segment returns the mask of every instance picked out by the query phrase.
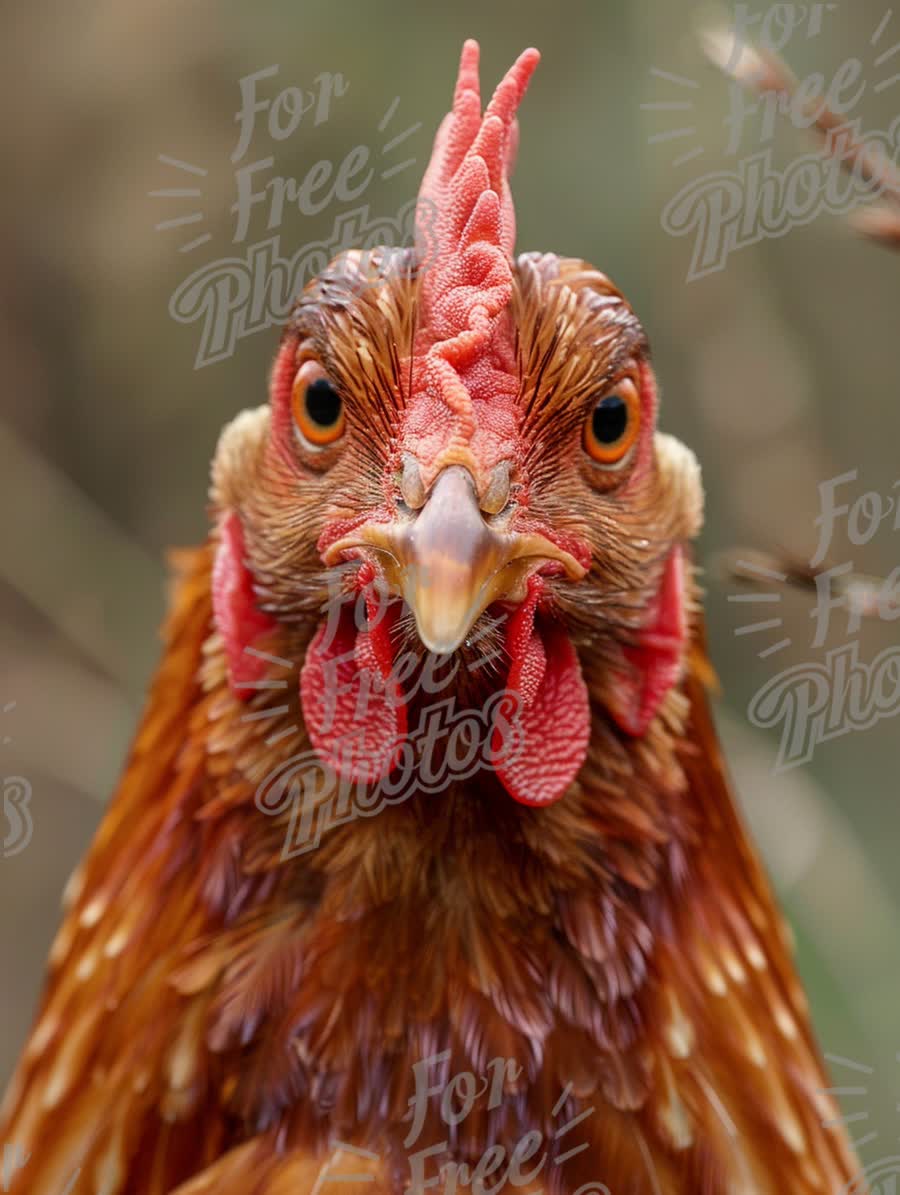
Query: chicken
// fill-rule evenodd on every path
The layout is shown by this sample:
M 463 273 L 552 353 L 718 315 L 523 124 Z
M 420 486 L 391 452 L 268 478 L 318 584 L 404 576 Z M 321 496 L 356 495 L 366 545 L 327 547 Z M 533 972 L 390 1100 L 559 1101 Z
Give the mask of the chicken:
M 455 94 L 421 187 L 416 247 L 344 254 L 304 290 L 282 337 L 265 406 L 241 414 L 223 431 L 212 470 L 212 532 L 205 547 L 181 555 L 162 661 L 118 791 L 65 895 L 66 915 L 50 954 L 48 986 L 4 1106 L 0 1138 L 19 1150 L 9 1190 L 37 1195 L 254 1195 L 419 1190 L 687 1193 L 834 1193 L 859 1169 L 830 1098 L 783 920 L 732 800 L 705 693 L 710 677 L 689 543 L 701 527 L 702 487 L 693 454 L 656 428 L 657 390 L 644 331 L 623 295 L 592 265 L 544 252 L 514 256 L 514 214 L 508 179 L 517 142 L 516 111 L 539 55 L 522 53 L 481 113 L 476 42 L 465 43 Z

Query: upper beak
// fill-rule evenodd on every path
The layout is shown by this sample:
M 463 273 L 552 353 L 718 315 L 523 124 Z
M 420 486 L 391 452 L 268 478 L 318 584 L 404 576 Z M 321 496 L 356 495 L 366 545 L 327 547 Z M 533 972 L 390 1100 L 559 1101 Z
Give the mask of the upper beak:
M 377 550 L 387 583 L 404 597 L 415 618 L 418 634 L 427 649 L 444 655 L 459 647 L 482 612 L 495 600 L 523 600 L 527 578 L 545 563 L 557 560 L 573 580 L 584 576 L 586 569 L 571 555 L 540 534 L 500 532 L 484 520 L 471 474 L 461 466 L 452 466 L 440 472 L 423 507 L 414 518 L 403 522 L 366 524 L 329 547 L 325 563 L 332 563 L 347 548 L 366 546 Z

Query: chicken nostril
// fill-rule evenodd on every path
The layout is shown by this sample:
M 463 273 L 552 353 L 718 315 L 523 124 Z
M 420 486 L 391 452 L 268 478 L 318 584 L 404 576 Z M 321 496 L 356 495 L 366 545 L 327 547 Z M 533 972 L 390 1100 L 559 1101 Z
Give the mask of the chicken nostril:
M 507 506 L 510 496 L 510 463 L 502 460 L 492 471 L 491 478 L 487 488 L 480 500 L 480 507 L 483 512 L 490 515 L 495 515 L 499 513 Z
M 418 510 L 424 505 L 426 498 L 425 490 L 418 464 L 414 457 L 407 453 L 403 457 L 403 466 L 399 481 L 399 487 L 404 501 L 411 510 Z

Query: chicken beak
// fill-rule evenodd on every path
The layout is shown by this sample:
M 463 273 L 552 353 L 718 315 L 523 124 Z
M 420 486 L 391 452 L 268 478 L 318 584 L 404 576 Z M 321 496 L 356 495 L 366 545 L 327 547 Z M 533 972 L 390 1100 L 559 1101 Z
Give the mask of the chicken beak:
M 469 472 L 461 466 L 449 466 L 439 474 L 425 503 L 414 518 L 400 522 L 366 524 L 352 536 L 333 544 L 329 552 L 329 562 L 349 547 L 375 548 L 386 582 L 393 591 L 402 594 L 415 619 L 419 637 L 426 648 L 438 654 L 451 653 L 463 643 L 473 624 L 491 603 L 498 600 L 521 601 L 525 596 L 527 577 L 551 561 L 558 561 L 569 576 L 579 579 L 586 571 L 574 558 L 542 535 L 508 533 L 488 524 L 479 506 L 475 484 Z
M 408 525 L 397 546 L 402 568 L 401 584 L 404 597 L 414 615 L 419 635 L 426 648 L 439 654 L 451 652 L 460 646 L 472 625 L 482 612 L 503 590 L 501 576 L 510 559 L 510 539 L 488 526 L 481 513 L 470 474 L 458 465 L 444 470 L 437 479 L 429 497 L 415 521 Z

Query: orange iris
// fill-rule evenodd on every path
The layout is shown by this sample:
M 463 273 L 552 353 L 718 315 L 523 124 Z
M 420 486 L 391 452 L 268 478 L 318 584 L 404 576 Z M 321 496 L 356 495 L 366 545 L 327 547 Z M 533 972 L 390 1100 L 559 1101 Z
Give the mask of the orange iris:
M 606 467 L 615 467 L 623 461 L 636 441 L 640 427 L 640 395 L 636 383 L 630 378 L 623 378 L 610 392 L 599 399 L 586 419 L 584 429 L 584 446 L 590 457 L 599 464 Z
M 345 421 L 343 401 L 318 361 L 308 360 L 300 365 L 293 382 L 291 398 L 292 412 L 295 425 L 304 441 L 313 448 L 325 448 L 337 442 L 345 432 Z

